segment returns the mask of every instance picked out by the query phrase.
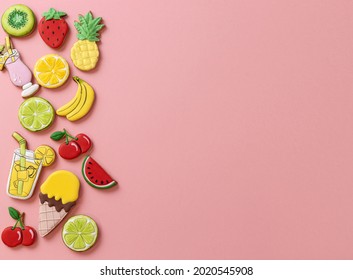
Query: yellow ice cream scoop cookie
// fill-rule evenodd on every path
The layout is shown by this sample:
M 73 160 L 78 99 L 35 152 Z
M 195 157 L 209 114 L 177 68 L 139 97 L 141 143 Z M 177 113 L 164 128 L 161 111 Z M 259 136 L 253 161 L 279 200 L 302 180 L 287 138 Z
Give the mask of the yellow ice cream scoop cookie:
M 57 201 L 61 199 L 63 204 L 70 202 L 74 202 L 78 199 L 80 184 L 79 180 L 76 175 L 71 172 L 64 170 L 60 170 L 52 173 L 41 186 L 41 193 L 46 194 L 50 198 L 54 197 Z

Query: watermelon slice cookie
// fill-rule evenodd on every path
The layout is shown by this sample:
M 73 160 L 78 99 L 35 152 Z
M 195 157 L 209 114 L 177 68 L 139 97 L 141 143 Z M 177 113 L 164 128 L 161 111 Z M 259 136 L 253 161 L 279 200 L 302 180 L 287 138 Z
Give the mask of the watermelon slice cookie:
M 111 178 L 111 177 L 94 159 L 90 156 L 86 156 L 86 157 L 83 162 L 82 169 L 82 173 L 85 180 L 90 186 L 100 189 L 107 189 L 112 187 L 117 184 L 117 182 Z

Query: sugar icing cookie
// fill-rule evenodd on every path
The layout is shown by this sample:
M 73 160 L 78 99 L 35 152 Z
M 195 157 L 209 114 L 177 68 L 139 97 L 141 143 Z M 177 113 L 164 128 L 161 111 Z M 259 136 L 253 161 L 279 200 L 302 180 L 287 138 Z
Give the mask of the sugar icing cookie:
M 9 206 L 8 210 L 10 215 L 16 222 L 14 226 L 10 226 L 4 229 L 1 235 L 1 238 L 4 244 L 9 247 L 15 247 L 21 244 L 25 246 L 29 246 L 33 245 L 36 240 L 36 231 L 33 227 L 25 226 L 23 221 L 24 213 L 21 213 L 15 209 Z
M 77 158 L 77 157 L 91 149 L 92 145 L 92 142 L 90 138 L 85 134 L 81 133 L 75 136 L 70 135 L 65 128 L 63 131 L 57 131 L 51 134 L 50 138 L 54 140 L 55 141 L 59 141 L 64 138 L 65 138 L 65 142 L 60 145 L 58 151 L 60 156 L 65 159 L 72 159 Z
M 37 164 L 39 164 L 39 162 L 42 162 L 42 165 L 45 167 L 52 165 L 55 162 L 56 156 L 54 149 L 49 146 L 45 145 L 40 145 L 42 146 L 37 147 L 35 151 L 34 150 L 34 154 Z
M 69 70 L 69 66 L 66 60 L 62 57 L 58 55 L 53 54 L 49 54 L 40 58 L 36 63 L 34 67 L 34 75 L 38 83 L 42 86 L 48 88 L 57 88 L 63 85 L 67 80 L 69 76 L 70 71 Z
M 15 132 L 12 135 L 15 140 L 19 143 L 19 148 L 14 150 L 12 162 L 8 178 L 6 190 L 7 193 L 10 197 L 23 200 L 28 199 L 32 196 L 43 167 L 49 166 L 55 162 L 55 153 L 52 148 L 46 145 L 41 145 L 34 151 L 27 149 L 27 142 L 19 133 Z
M 95 92 L 91 85 L 85 81 L 74 75 L 73 79 L 78 85 L 77 91 L 74 97 L 67 103 L 61 107 L 56 111 L 57 115 L 61 116 L 65 116 L 70 121 L 76 121 L 82 118 L 89 113 L 94 102 L 95 98 Z
M 78 32 L 77 36 L 78 40 L 73 46 L 71 50 L 71 58 L 75 66 L 79 69 L 84 71 L 88 71 L 94 69 L 99 59 L 99 50 L 96 42 L 100 41 L 99 36 L 99 32 L 104 26 L 104 24 L 100 24 L 102 17 L 93 18 L 92 13 L 88 12 L 85 16 L 79 15 L 79 22 L 75 22 L 74 25 Z
M 96 242 L 98 234 L 98 228 L 96 223 L 91 217 L 84 215 L 78 215 L 70 218 L 65 224 L 63 228 L 62 235 L 62 239 L 65 245 L 72 250 L 78 252 L 85 251 L 91 248 Z
M 5 32 L 12 36 L 18 37 L 22 37 L 28 35 L 33 31 L 35 24 L 35 17 L 33 12 L 30 8 L 26 6 L 21 4 L 17 4 L 10 7 L 6 10 L 2 16 L 1 23 L 3 28 Z
M 63 43 L 66 37 L 68 30 L 68 25 L 64 18 L 67 14 L 65 12 L 57 11 L 53 8 L 50 8 L 48 12 L 43 13 L 43 18 L 39 21 L 38 26 L 38 31 L 40 35 L 43 40 L 49 47 L 54 48 L 59 48 Z
M 90 186 L 100 189 L 105 189 L 110 188 L 117 184 L 117 183 L 91 156 L 87 156 L 84 160 L 82 166 L 82 173 L 85 180 Z
M 44 236 L 51 232 L 61 221 L 75 204 L 79 196 L 80 182 L 76 175 L 71 172 L 64 170 L 60 170 L 52 173 L 41 186 L 39 198 L 40 198 L 40 213 L 39 232 L 41 236 Z
M 18 117 L 20 122 L 23 127 L 32 132 L 39 131 L 43 130 L 47 128 L 53 123 L 55 115 L 54 110 L 51 104 L 46 100 L 42 98 L 38 97 L 31 97 L 23 102 L 19 108 Z
M 5 39 L 5 45 L 1 47 L 0 56 L 0 71 L 6 68 L 9 74 L 11 82 L 16 86 L 23 89 L 21 96 L 25 98 L 31 96 L 37 92 L 40 86 L 36 84 L 32 84 L 32 73 L 29 68 L 25 65 L 21 59 L 20 54 L 18 50 L 13 48 L 10 38 L 7 36 Z

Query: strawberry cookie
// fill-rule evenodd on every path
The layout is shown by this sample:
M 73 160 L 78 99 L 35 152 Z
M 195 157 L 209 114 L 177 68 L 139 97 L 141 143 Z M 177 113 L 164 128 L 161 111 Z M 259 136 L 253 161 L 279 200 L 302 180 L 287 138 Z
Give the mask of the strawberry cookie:
M 64 18 L 67 14 L 65 12 L 57 11 L 53 8 L 50 8 L 48 12 L 43 13 L 43 17 L 40 21 L 38 25 L 38 31 L 41 37 L 46 44 L 50 47 L 55 49 L 60 47 L 63 43 L 66 37 L 68 30 L 68 25 Z

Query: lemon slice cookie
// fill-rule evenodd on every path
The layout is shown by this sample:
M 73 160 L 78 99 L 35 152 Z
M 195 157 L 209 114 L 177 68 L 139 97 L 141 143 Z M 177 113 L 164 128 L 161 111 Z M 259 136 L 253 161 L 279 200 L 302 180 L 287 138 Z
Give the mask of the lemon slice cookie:
M 34 75 L 38 83 L 42 86 L 46 88 L 57 88 L 63 85 L 67 80 L 69 76 L 70 71 L 69 70 L 69 66 L 66 60 L 62 57 L 58 55 L 53 54 L 49 54 L 40 58 L 36 63 L 34 67 Z

